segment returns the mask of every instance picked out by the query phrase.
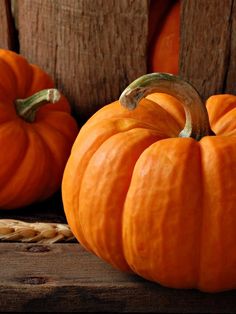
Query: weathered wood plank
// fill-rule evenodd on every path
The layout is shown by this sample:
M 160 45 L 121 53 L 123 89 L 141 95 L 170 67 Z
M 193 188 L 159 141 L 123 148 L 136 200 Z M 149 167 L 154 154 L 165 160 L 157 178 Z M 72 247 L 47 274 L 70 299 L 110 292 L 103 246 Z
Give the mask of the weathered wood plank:
M 9 0 L 0 0 L 0 19 L 1 23 L 0 32 L 0 48 L 6 49 L 17 50 L 17 43 L 16 32 L 11 12 L 11 1 Z
M 230 41 L 229 54 L 227 68 L 227 76 L 225 80 L 225 87 L 224 91 L 230 93 L 236 94 L 236 1 L 234 0 L 233 3 L 230 18 L 231 34 Z
M 187 0 L 183 0 L 181 14 L 181 37 L 180 60 L 180 75 L 191 82 L 198 90 L 204 99 L 213 94 L 227 91 L 236 92 L 235 75 L 236 71 L 235 52 L 236 48 L 235 17 L 235 0 L 224 0 L 220 1 L 214 0 L 201 0 L 195 1 Z
M 9 1 L 4 0 L 0 0 L 0 19 L 1 23 L 0 32 L 0 48 L 9 49 L 10 47 L 11 39 L 10 34 L 8 17 Z
M 21 0 L 19 4 L 18 15 L 20 50 L 31 62 L 39 64 L 55 78 L 59 88 L 63 89 L 82 120 L 86 119 L 100 107 L 118 98 L 122 89 L 130 82 L 146 72 L 146 49 L 148 26 L 148 1 L 138 0 L 109 0 L 62 0 L 58 1 L 46 0 Z
M 97 312 L 101 311 L 118 312 L 141 312 L 172 313 L 236 313 L 236 290 L 217 294 L 207 294 L 191 290 L 183 290 L 169 289 L 147 281 L 135 275 L 122 273 L 84 250 L 80 245 L 76 244 L 54 244 L 50 246 L 45 246 L 25 244 L 0 244 L 0 305 L 3 312 L 13 311 L 20 312 L 36 311 L 41 312 L 69 312 L 73 311 L 82 312 L 92 311 Z

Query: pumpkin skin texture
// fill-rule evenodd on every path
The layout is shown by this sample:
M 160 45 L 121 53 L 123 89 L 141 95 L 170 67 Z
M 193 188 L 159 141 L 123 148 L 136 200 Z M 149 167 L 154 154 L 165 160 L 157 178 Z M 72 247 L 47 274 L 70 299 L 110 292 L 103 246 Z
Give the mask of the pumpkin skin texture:
M 44 89 L 53 88 L 54 84 L 50 76 L 40 69 L 38 66 L 28 63 L 24 57 L 11 51 L 0 49 L 0 71 L 2 78 L 0 81 L 0 145 L 1 149 L 0 160 L 1 167 L 0 172 L 0 209 L 10 209 L 22 207 L 38 201 L 44 200 L 50 196 L 60 188 L 64 168 L 69 155 L 74 140 L 78 133 L 78 128 L 76 122 L 70 113 L 70 107 L 66 99 L 62 94 L 60 100 L 56 103 L 47 103 L 38 109 L 35 118 L 33 122 L 28 122 L 18 115 L 15 104 L 17 99 L 24 99 Z
M 122 107 L 122 99 L 104 107 L 94 114 L 82 128 L 74 144 L 64 172 L 62 187 L 63 202 L 66 216 L 73 233 L 83 247 L 120 270 L 135 273 L 147 279 L 168 287 L 179 288 L 195 288 L 203 291 L 214 292 L 236 288 L 236 252 L 235 248 L 236 230 L 236 217 L 235 212 L 236 194 L 234 186 L 236 174 L 236 95 L 221 95 L 213 96 L 207 100 L 206 107 L 202 105 L 206 121 L 210 122 L 198 140 L 191 136 L 184 135 L 182 131 L 186 123 L 182 100 L 162 92 L 154 92 L 144 98 L 140 96 L 143 87 L 137 84 L 137 94 L 131 96 L 134 85 L 123 95 L 129 97 L 140 97 L 138 107 L 132 111 Z M 198 109 L 191 105 L 191 109 L 196 113 Z M 170 90 L 174 85 L 169 84 Z

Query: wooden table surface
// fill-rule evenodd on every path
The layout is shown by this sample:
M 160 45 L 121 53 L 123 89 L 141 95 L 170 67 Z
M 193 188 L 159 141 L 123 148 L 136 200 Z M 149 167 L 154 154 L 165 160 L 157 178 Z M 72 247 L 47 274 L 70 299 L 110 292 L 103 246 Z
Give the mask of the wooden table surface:
M 94 312 L 131 312 L 182 313 L 236 313 L 236 291 L 231 291 L 215 294 L 208 294 L 193 290 L 185 290 L 169 289 L 143 279 L 135 275 L 120 272 L 85 250 L 75 241 L 71 243 L 57 243 L 49 245 L 44 245 L 25 243 L 0 243 L 0 312 Z M 22 210 L 14 211 L 4 211 L 0 212 L 0 218 L 13 218 L 31 221 L 65 222 L 65 218 L 59 197 L 52 199 L 45 203 Z

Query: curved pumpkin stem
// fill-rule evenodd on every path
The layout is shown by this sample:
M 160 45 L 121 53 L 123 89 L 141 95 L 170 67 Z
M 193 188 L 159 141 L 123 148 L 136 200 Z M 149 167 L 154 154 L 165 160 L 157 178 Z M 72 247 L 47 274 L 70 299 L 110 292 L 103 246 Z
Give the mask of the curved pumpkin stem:
M 205 106 L 202 102 L 198 93 L 194 87 L 179 77 L 168 73 L 152 73 L 140 77 L 134 81 L 124 90 L 119 99 L 121 104 L 128 109 L 135 109 L 141 99 L 150 94 L 157 92 L 169 94 L 180 100 L 184 108 L 186 117 L 186 121 L 184 129 L 180 132 L 179 137 L 191 137 L 199 141 L 203 136 L 215 135 L 213 131 L 211 130 L 207 111 Z
M 61 96 L 59 91 L 56 89 L 46 89 L 40 91 L 29 97 L 24 99 L 18 99 L 15 101 L 15 105 L 16 109 L 18 115 L 28 122 L 33 122 L 35 119 L 35 115 L 38 109 L 43 105 L 47 103 L 54 103 L 58 102 Z

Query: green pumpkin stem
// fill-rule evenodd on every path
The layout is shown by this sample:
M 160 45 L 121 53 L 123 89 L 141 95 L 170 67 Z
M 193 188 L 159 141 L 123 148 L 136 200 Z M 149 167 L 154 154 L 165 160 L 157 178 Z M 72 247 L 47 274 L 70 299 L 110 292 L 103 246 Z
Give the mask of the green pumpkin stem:
M 50 103 L 54 103 L 58 102 L 61 96 L 60 97 L 60 92 L 56 89 L 46 89 L 40 91 L 29 97 L 24 99 L 18 99 L 15 101 L 15 105 L 16 109 L 18 115 L 28 122 L 32 122 L 35 120 L 35 116 L 38 109 L 45 104 Z
M 180 100 L 184 107 L 186 118 L 185 128 L 180 132 L 179 137 L 191 137 L 199 141 L 203 136 L 215 135 L 210 126 L 207 110 L 195 88 L 190 84 L 179 77 L 168 73 L 150 73 L 139 78 L 134 81 L 124 90 L 119 99 L 121 104 L 128 109 L 135 109 L 141 99 L 150 94 L 157 92 L 169 94 Z

